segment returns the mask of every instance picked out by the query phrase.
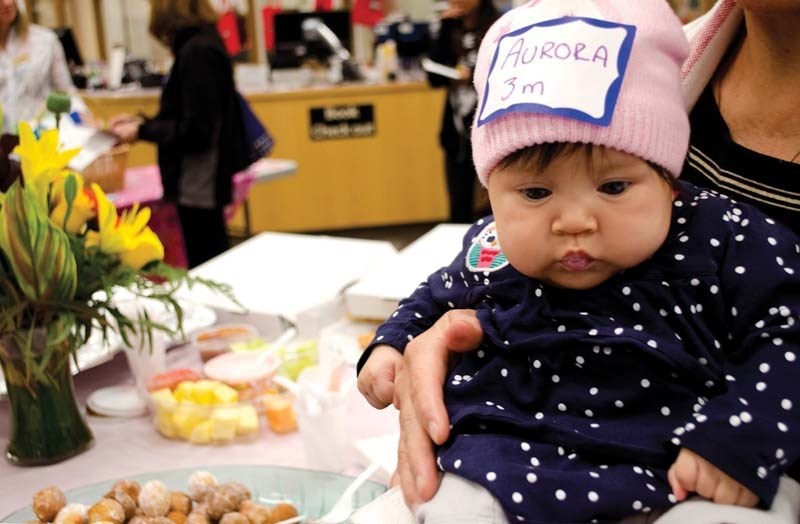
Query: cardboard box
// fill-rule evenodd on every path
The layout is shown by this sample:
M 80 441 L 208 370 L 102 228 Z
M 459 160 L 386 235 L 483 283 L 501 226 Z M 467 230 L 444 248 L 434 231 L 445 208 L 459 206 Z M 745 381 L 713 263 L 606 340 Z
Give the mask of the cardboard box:
M 420 283 L 426 280 L 430 274 L 441 267 L 449 265 L 461 249 L 463 237 L 469 226 L 465 224 L 440 224 L 409 245 L 398 254 L 388 258 L 384 264 L 366 274 L 345 292 L 345 305 L 348 313 L 354 318 L 377 320 L 385 320 L 396 308 L 399 301 L 412 293 Z

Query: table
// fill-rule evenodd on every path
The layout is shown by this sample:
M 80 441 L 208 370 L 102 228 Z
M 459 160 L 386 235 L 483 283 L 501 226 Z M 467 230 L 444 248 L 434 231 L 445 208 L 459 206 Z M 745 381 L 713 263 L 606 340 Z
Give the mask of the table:
M 153 471 L 187 467 L 202 468 L 207 465 L 242 464 L 256 464 L 314 468 L 312 464 L 307 464 L 298 432 L 280 435 L 263 428 L 254 440 L 220 446 L 201 446 L 182 441 L 166 439 L 158 434 L 149 416 L 129 419 L 90 416 L 86 417 L 95 437 L 94 446 L 89 450 L 66 461 L 48 466 L 25 468 L 13 466 L 0 458 L 0 519 L 30 502 L 33 494 L 44 487 L 55 485 L 65 491 L 88 484 Z M 348 399 L 351 418 L 350 437 L 356 439 L 381 435 L 397 429 L 397 416 L 393 409 L 378 411 L 370 407 L 354 389 Z M 120 352 L 109 362 L 81 373 L 75 377 L 76 393 L 83 407 L 90 392 L 130 379 L 130 375 L 124 354 Z M 0 401 L 0 440 L 4 449 L 7 441 L 9 410 L 7 398 Z M 351 450 L 350 465 L 343 473 L 354 475 L 359 472 L 355 451 Z
M 306 460 L 299 434 L 278 435 L 263 427 L 258 437 L 252 440 L 220 446 L 198 446 L 182 441 L 167 440 L 157 433 L 149 417 L 126 419 L 89 416 L 88 421 L 95 436 L 95 444 L 90 450 L 68 460 L 54 465 L 31 468 L 15 467 L 0 458 L 0 519 L 29 503 L 33 494 L 44 486 L 55 485 L 66 490 L 92 483 L 160 470 L 188 467 L 202 468 L 207 465 L 238 464 L 258 464 L 313 468 Z M 242 290 L 242 300 L 263 320 L 271 313 L 297 317 L 299 326 L 313 324 L 310 320 L 302 321 L 302 313 L 314 309 L 314 297 L 328 304 L 344 282 L 358 277 L 394 251 L 388 242 L 277 233 L 261 233 L 195 269 L 192 273 L 219 279 L 226 273 L 234 277 L 234 291 Z M 348 398 L 348 410 L 351 415 L 349 429 L 351 440 L 381 436 L 398 431 L 397 413 L 391 408 L 381 411 L 372 409 L 354 388 Z M 127 381 L 132 382 L 124 354 L 119 352 L 108 362 L 74 376 L 78 401 L 84 406 L 89 395 L 95 390 Z M 308 281 L 300 280 L 320 258 L 314 252 L 327 253 L 327 271 L 314 276 L 312 280 L 320 285 L 302 285 Z M 9 407 L 7 399 L 0 399 L 0 444 L 4 449 L 9 433 Z M 345 473 L 353 475 L 360 471 L 356 452 L 351 449 Z M 278 287 L 293 281 L 298 292 L 287 298 Z M 230 318 L 231 311 L 219 310 L 220 322 Z M 286 254 L 291 251 L 299 256 L 288 264 Z M 243 316 L 240 321 L 249 322 L 250 318 Z
M 150 227 L 158 235 L 165 247 L 165 262 L 177 267 L 188 267 L 178 214 L 174 204 L 164 200 L 159 168 L 156 164 L 129 168 L 125 172 L 124 189 L 107 195 L 118 209 L 128 208 L 137 203 L 148 206 L 151 211 Z M 233 175 L 233 201 L 225 210 L 226 220 L 230 220 L 239 208 L 243 208 L 244 226 L 241 234 L 246 237 L 250 236 L 251 230 L 248 198 L 253 187 L 260 183 L 294 174 L 297 169 L 297 162 L 288 159 L 262 158 L 243 171 Z

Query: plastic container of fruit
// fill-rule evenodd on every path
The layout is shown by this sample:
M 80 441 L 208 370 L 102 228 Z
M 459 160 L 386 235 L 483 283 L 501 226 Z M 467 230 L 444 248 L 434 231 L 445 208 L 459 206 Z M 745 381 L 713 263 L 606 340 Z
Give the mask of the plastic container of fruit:
M 262 426 L 263 407 L 258 397 L 248 400 L 243 399 L 235 388 L 216 380 L 201 379 L 182 381 L 172 389 L 168 387 L 157 389 L 150 392 L 149 397 L 154 425 L 159 433 L 168 438 L 184 440 L 197 444 L 225 444 L 254 437 L 259 434 Z
M 233 345 L 250 343 L 254 339 L 258 338 L 259 334 L 256 328 L 249 324 L 222 324 L 198 331 L 193 334 L 191 338 L 193 344 L 197 349 L 203 362 L 207 361 L 217 356 L 231 351 Z

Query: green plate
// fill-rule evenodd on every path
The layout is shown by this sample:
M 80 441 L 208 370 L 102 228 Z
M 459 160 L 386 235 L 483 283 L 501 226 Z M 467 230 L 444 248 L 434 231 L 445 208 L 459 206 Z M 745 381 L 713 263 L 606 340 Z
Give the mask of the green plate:
M 90 505 L 100 500 L 116 481 L 124 478 L 138 481 L 140 484 L 153 479 L 161 480 L 171 490 L 187 491 L 188 479 L 193 472 L 200 470 L 212 472 L 220 483 L 234 480 L 240 482 L 250 489 L 254 501 L 269 505 L 284 501 L 292 502 L 301 513 L 312 519 L 324 515 L 332 506 L 353 478 L 329 472 L 272 466 L 253 466 L 231 465 L 188 468 L 163 471 L 124 477 L 73 489 L 65 492 L 68 503 L 81 503 Z M 357 491 L 354 500 L 354 507 L 359 507 L 369 502 L 387 490 L 386 486 L 368 480 Z M 26 506 L 2 519 L 6 523 L 19 523 L 36 520 L 30 506 Z

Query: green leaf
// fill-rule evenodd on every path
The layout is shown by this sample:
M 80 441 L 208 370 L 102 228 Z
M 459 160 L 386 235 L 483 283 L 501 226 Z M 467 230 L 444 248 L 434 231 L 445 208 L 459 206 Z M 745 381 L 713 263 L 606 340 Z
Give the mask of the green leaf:
M 6 195 L 6 204 L 0 211 L 0 247 L 7 258 L 20 289 L 28 298 L 36 300 L 43 299 L 68 300 L 73 298 L 77 285 L 77 272 L 75 258 L 72 253 L 68 234 L 52 222 L 30 194 L 21 187 L 20 182 L 16 181 L 9 189 Z

